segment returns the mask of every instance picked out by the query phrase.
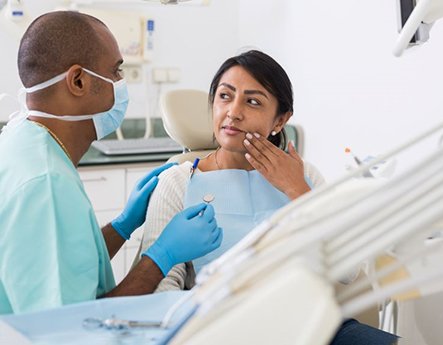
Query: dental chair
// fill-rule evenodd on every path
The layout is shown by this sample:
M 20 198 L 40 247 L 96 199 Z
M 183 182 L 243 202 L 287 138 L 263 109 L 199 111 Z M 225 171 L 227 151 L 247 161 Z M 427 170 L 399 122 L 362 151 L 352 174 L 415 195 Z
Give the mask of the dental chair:
M 402 337 L 399 344 L 404 345 L 441 345 L 443 337 L 443 330 L 441 326 L 443 321 L 443 292 L 442 283 L 435 286 L 421 289 L 414 290 L 410 294 L 391 301 L 392 307 L 392 311 L 387 314 L 387 320 L 395 333 Z M 430 253 L 418 262 L 413 264 L 406 264 L 392 277 L 399 279 L 406 276 L 416 275 L 417 271 L 424 272 L 429 271 L 435 262 L 440 267 L 443 259 L 443 250 L 441 249 Z M 441 247 L 442 237 L 443 222 L 438 222 L 433 227 L 432 236 L 425 239 L 427 247 L 438 245 Z M 395 259 L 405 263 L 403 256 L 415 249 L 410 245 L 403 248 L 397 249 Z
M 424 345 L 441 345 L 443 337 L 443 331 L 441 326 L 443 321 L 443 292 L 437 292 L 437 293 L 418 299 L 397 303 L 395 312 L 396 332 L 403 338 L 400 343 L 402 345 L 413 345 L 417 344 Z
M 185 153 L 171 157 L 168 161 L 180 163 L 186 161 L 192 161 L 196 158 L 202 158 L 217 148 L 218 144 L 213 136 L 212 121 L 208 100 L 208 93 L 203 91 L 188 89 L 180 89 L 167 92 L 162 95 L 160 99 L 161 114 L 165 130 L 169 136 L 185 148 Z
M 202 158 L 216 149 L 218 145 L 213 134 L 212 121 L 212 117 L 208 100 L 208 93 L 204 91 L 189 89 L 177 89 L 165 93 L 161 96 L 160 101 L 161 114 L 165 130 L 170 137 L 185 148 L 185 152 L 172 157 L 167 161 L 181 163 L 185 161 L 194 161 L 195 158 Z M 304 132 L 302 127 L 298 125 L 286 125 L 285 128 L 287 134 L 288 140 L 293 140 L 297 151 L 301 156 L 303 155 L 304 141 Z

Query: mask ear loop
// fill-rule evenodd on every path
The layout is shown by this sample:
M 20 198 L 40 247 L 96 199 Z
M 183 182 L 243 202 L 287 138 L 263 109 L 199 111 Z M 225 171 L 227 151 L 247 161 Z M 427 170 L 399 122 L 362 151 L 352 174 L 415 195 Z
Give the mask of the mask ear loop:
M 26 95 L 27 93 L 25 88 L 23 87 L 21 87 L 18 92 L 17 97 L 18 102 L 20 107 L 20 111 L 21 113 L 25 113 L 29 110 L 27 106 L 26 99 Z
M 84 68 L 82 68 L 84 71 L 91 75 L 108 82 L 112 84 L 114 84 L 118 82 L 119 81 L 115 82 L 114 81 L 108 78 L 102 76 L 88 69 Z M 121 80 L 123 80 L 122 78 Z
M 46 81 L 28 88 L 24 88 L 24 89 L 26 93 L 32 93 L 46 88 L 53 85 L 66 78 L 68 71 L 65 72 L 54 77 Z
M 26 102 L 26 94 L 35 92 L 46 88 L 64 79 L 69 72 L 65 72 L 52 78 L 44 82 L 33 86 L 28 88 L 22 87 L 19 90 L 17 96 L 17 100 L 19 104 L 19 110 L 9 115 L 9 120 L 6 126 L 2 127 L 2 132 L 20 123 L 25 120 L 28 116 L 29 112 Z

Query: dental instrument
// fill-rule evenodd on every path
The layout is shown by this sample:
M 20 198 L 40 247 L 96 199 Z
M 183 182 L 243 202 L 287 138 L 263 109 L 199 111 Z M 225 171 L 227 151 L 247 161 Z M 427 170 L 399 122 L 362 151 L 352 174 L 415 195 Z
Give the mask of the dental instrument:
M 104 329 L 117 331 L 133 329 L 145 329 L 158 328 L 162 327 L 162 323 L 157 321 L 139 321 L 118 319 L 113 316 L 107 319 L 93 318 L 87 318 L 83 320 L 83 327 L 88 330 Z
M 210 194 L 206 194 L 205 196 L 204 194 L 203 201 L 208 204 L 212 202 L 212 200 L 213 202 L 215 198 L 214 195 Z
M 345 153 L 347 153 L 351 155 L 354 160 L 357 164 L 357 165 L 361 165 L 362 163 L 360 159 L 354 155 L 352 151 L 347 147 L 345 149 Z
M 200 160 L 201 159 L 197 158 L 194 161 L 194 162 L 190 170 L 190 177 L 191 179 L 194 174 L 195 170 L 196 170 Z
M 351 148 L 346 147 L 345 149 L 345 153 L 350 154 L 357 165 L 358 166 L 360 166 L 364 163 L 349 149 Z M 364 177 L 374 177 L 374 176 L 370 170 L 377 167 L 375 166 L 366 171 L 361 175 Z M 368 157 L 370 158 L 366 158 L 365 161 L 367 161 L 374 157 Z
M 212 194 L 207 194 L 203 196 L 203 202 L 204 202 L 209 205 L 215 198 Z M 199 214 L 200 216 L 203 215 L 204 211 L 202 209 Z

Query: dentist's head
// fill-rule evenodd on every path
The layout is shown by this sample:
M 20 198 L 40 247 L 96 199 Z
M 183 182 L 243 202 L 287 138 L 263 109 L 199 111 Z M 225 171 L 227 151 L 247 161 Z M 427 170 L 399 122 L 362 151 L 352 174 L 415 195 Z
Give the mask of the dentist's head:
M 21 40 L 18 56 L 18 68 L 20 77 L 27 93 L 28 118 L 44 125 L 69 141 L 76 137 L 85 151 L 92 141 L 103 137 L 117 129 L 123 119 L 128 103 L 128 95 L 126 85 L 120 74 L 120 66 L 123 61 L 116 40 L 105 24 L 92 16 L 70 11 L 59 11 L 45 14 L 36 19 L 29 27 Z

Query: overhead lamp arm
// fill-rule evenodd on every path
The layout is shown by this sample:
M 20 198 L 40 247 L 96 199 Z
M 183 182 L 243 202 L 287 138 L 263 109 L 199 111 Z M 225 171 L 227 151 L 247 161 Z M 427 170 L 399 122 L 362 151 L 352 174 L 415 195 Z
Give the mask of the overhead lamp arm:
M 405 49 L 407 49 L 410 44 L 411 40 L 417 31 L 421 29 L 427 31 L 425 34 L 426 37 L 417 43 L 422 43 L 429 38 L 428 32 L 432 26 L 434 22 L 443 16 L 443 0 L 420 0 L 415 7 L 401 30 L 393 50 L 393 54 L 398 57 L 401 56 Z

